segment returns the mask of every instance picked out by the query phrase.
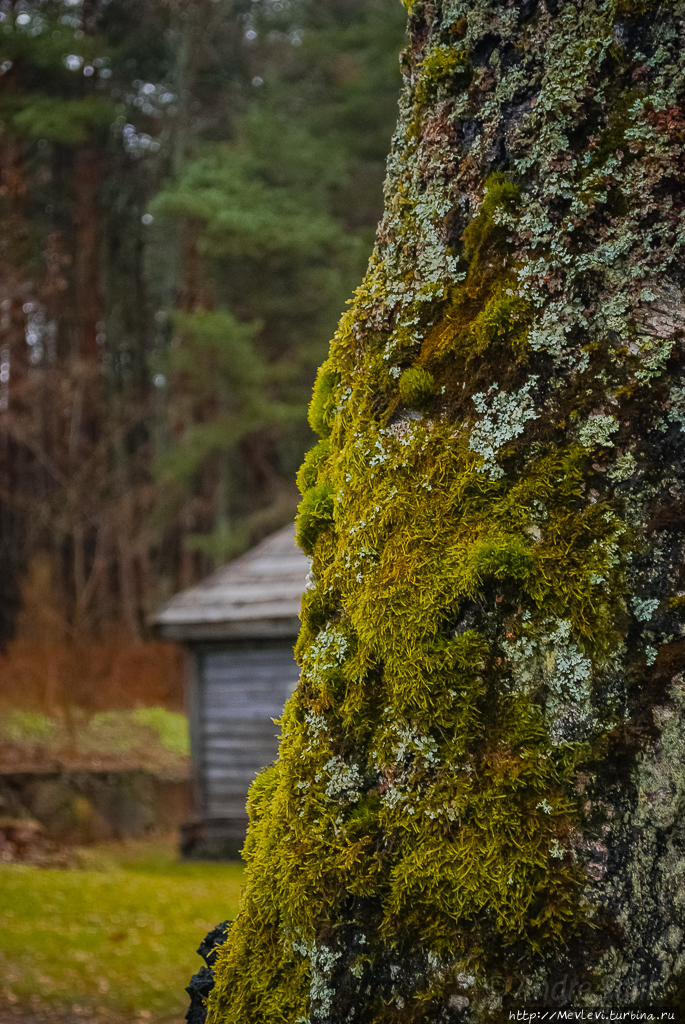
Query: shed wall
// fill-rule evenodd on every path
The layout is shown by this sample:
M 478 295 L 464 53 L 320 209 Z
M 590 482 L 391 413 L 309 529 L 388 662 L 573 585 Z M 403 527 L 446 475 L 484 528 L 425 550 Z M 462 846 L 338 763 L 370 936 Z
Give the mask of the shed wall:
M 257 773 L 275 759 L 278 750 L 277 727 L 271 719 L 280 717 L 285 702 L 297 684 L 299 673 L 290 643 L 252 648 L 246 647 L 198 652 L 197 660 L 195 712 L 198 716 L 193 732 L 195 748 L 194 752 L 198 795 L 202 805 L 198 810 L 203 819 L 246 819 L 245 807 L 248 788 Z

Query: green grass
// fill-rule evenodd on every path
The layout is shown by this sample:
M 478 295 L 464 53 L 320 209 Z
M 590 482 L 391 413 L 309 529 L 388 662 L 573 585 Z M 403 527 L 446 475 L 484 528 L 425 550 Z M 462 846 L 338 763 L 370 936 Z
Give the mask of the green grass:
M 34 744 L 57 749 L 73 742 L 81 752 L 115 753 L 123 754 L 144 750 L 152 744 L 178 756 L 189 757 L 189 739 L 187 718 L 183 715 L 160 707 L 146 707 L 133 710 L 101 712 L 89 717 L 82 712 L 77 714 L 74 731 L 70 732 L 65 722 L 50 718 L 42 713 L 14 708 L 0 708 L 0 736 L 15 743 Z
M 171 845 L 138 842 L 97 848 L 82 855 L 86 870 L 62 871 L 19 865 L 0 865 L 0 1002 L 35 1005 L 37 999 L 56 1008 L 78 1006 L 92 1010 L 141 1015 L 166 1020 L 183 1018 L 188 1001 L 184 989 L 190 977 L 204 962 L 194 952 L 207 931 L 221 920 L 235 916 L 243 874 L 242 864 L 177 863 Z

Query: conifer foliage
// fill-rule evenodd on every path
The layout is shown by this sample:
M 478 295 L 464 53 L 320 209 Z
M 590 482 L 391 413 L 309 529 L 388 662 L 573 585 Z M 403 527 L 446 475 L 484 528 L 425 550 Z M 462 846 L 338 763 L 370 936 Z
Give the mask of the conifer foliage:
M 294 475 L 312 437 L 305 418 L 308 395 L 345 296 L 360 278 L 381 208 L 383 162 L 394 126 L 404 12 L 393 0 L 0 0 L 0 488 L 0 645 L 16 633 L 25 641 L 24 618 L 42 642 L 70 644 L 124 631 L 134 643 L 148 614 L 166 597 L 293 517 L 297 503 Z
M 254 782 L 249 799 L 248 881 L 241 911 L 217 957 L 210 1024 L 499 1021 L 524 1003 L 593 1008 L 667 1004 L 683 999 L 685 979 L 685 623 L 685 470 L 685 355 L 683 139 L 685 91 L 685 4 L 597 0 L 416 0 L 408 4 L 410 41 L 401 59 L 405 84 L 388 170 L 384 213 L 366 277 L 339 326 L 315 387 L 309 420 L 321 438 L 300 471 L 299 541 L 313 559 L 297 651 L 301 683 L 284 711 L 279 759 Z

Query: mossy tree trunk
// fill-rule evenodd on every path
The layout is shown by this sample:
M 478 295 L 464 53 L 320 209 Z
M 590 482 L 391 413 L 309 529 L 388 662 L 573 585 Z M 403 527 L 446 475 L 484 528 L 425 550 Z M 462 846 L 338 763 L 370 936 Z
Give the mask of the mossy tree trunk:
M 301 684 L 284 712 L 280 757 L 251 790 L 247 888 L 242 912 L 218 958 L 209 1018 L 216 1024 L 491 1021 L 526 1001 L 577 1007 L 667 1004 L 682 997 L 685 962 L 685 575 L 683 559 L 685 532 L 685 266 L 685 4 L 595 0 L 416 0 L 410 13 L 400 120 L 389 162 L 385 212 L 366 278 L 340 325 L 315 389 L 311 422 L 322 437 L 301 470 L 300 544 L 314 557 L 300 640 Z

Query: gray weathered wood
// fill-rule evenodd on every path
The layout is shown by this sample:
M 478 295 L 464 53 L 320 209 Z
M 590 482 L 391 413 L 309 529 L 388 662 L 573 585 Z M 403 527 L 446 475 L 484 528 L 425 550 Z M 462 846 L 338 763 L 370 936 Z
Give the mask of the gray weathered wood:
M 202 774 L 204 813 L 210 818 L 231 817 L 244 813 L 247 793 L 250 784 L 259 771 L 275 759 L 278 748 L 278 727 L 273 720 L 281 716 L 284 704 L 298 682 L 298 669 L 294 660 L 292 646 L 284 644 L 249 648 L 242 646 L 230 649 L 204 651 L 199 657 L 197 727 L 200 748 L 198 756 Z

